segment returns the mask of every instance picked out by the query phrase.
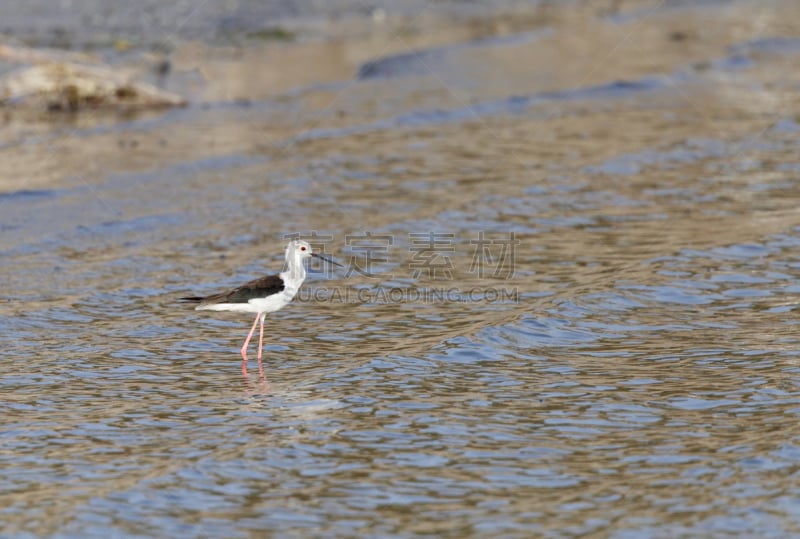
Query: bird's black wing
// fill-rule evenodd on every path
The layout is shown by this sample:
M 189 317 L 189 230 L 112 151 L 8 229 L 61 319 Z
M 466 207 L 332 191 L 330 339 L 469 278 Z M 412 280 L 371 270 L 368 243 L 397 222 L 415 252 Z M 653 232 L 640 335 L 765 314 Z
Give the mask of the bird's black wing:
M 232 290 L 204 297 L 197 296 L 185 297 L 179 298 L 183 301 L 194 302 L 205 304 L 234 303 L 247 303 L 250 299 L 259 298 L 263 298 L 283 291 L 285 287 L 282 279 L 277 275 L 272 275 L 253 280 Z

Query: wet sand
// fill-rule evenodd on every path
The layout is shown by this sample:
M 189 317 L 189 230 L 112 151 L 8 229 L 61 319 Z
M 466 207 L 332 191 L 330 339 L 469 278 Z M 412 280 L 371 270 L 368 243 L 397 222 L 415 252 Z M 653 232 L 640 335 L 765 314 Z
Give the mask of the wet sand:
M 9 536 L 354 537 L 797 537 L 796 465 L 800 452 L 797 324 L 800 232 L 798 176 L 800 4 L 777 0 L 765 2 L 542 2 L 534 5 L 441 3 L 417 13 L 414 2 L 367 13 L 354 2 L 337 18 L 327 6 L 304 14 L 248 3 L 205 3 L 164 48 L 161 32 L 174 12 L 126 14 L 116 3 L 98 14 L 75 2 L 60 38 L 83 36 L 97 60 L 187 97 L 188 106 L 166 110 L 50 112 L 26 106 L 0 108 L 0 316 L 0 371 L 4 418 L 0 518 Z M 279 269 L 287 233 L 313 236 L 347 269 L 312 273 L 296 301 L 268 319 L 267 381 L 240 377 L 238 350 L 252 320 L 231 315 L 210 316 L 176 306 L 176 297 L 214 292 Z M 369 275 L 355 271 L 366 259 L 352 241 L 369 233 L 385 243 Z M 24 21 L 44 5 L 32 2 L 6 21 L 23 40 L 43 33 Z M 78 34 L 78 21 L 97 15 L 99 31 Z M 443 249 L 418 248 L 431 233 Z M 427 260 L 448 261 L 438 279 Z M 513 261 L 498 248 L 514 244 Z

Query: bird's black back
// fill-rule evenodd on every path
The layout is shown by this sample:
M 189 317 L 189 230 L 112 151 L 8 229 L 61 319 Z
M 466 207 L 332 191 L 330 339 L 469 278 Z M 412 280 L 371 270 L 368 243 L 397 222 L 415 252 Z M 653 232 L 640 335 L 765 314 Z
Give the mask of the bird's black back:
M 204 297 L 198 296 L 181 297 L 180 301 L 194 302 L 206 304 L 225 303 L 247 303 L 250 299 L 262 298 L 279 293 L 284 290 L 285 286 L 283 280 L 277 275 L 271 275 L 251 281 L 232 290 Z

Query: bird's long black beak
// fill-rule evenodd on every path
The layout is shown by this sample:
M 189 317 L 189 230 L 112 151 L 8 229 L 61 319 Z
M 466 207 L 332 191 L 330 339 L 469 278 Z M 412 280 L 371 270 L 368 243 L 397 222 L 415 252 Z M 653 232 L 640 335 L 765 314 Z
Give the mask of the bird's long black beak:
M 345 267 L 343 265 L 336 262 L 328 258 L 327 258 L 315 253 L 312 253 L 311 256 L 318 258 L 330 264 L 336 265 L 341 267 Z

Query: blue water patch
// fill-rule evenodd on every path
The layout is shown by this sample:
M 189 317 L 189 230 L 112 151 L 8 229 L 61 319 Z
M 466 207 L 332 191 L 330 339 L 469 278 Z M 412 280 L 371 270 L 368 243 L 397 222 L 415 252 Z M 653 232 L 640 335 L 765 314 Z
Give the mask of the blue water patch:
M 517 115 L 536 105 L 546 104 L 552 102 L 567 102 L 585 100 L 603 100 L 628 98 L 635 94 L 654 92 L 668 87 L 668 78 L 664 76 L 650 76 L 635 80 L 619 80 L 604 84 L 539 93 L 528 96 L 512 96 L 499 100 L 489 101 L 450 111 L 448 121 L 457 121 L 469 117 L 496 115 Z
M 34 199 L 50 198 L 56 196 L 57 192 L 56 190 L 37 190 L 23 189 L 6 193 L 0 193 L 0 203 L 8 201 L 19 202 Z
M 112 176 L 108 183 L 112 185 L 117 181 L 121 181 L 125 184 L 135 181 L 160 180 L 177 177 L 192 177 L 198 174 L 203 174 L 211 172 L 262 164 L 268 160 L 264 157 L 233 154 L 216 156 L 190 161 L 185 161 L 151 171 L 145 172 L 123 173 Z
M 4 233 L 3 252 L 21 254 L 28 252 L 54 248 L 77 241 L 74 233 L 93 238 L 130 236 L 131 241 L 146 241 L 142 234 L 149 236 L 186 223 L 191 214 L 174 214 L 173 198 L 182 178 L 191 178 L 204 173 L 220 173 L 233 169 L 262 163 L 266 158 L 237 155 L 220 156 L 179 163 L 160 169 L 143 172 L 129 172 L 112 174 L 107 181 L 97 185 L 75 182 L 75 186 L 67 189 L 38 191 L 24 190 L 0 195 L 0 216 Z M 141 202 L 147 200 L 147 215 L 141 215 Z M 46 222 L 36 217 L 44 213 L 48 218 Z
M 771 129 L 772 132 L 781 133 L 800 133 L 800 124 L 795 119 L 789 118 L 784 118 L 779 120 L 775 123 Z
M 711 293 L 687 289 L 684 283 L 677 283 L 674 285 L 648 285 L 642 284 L 617 286 L 619 289 L 635 295 L 634 297 L 646 303 L 675 304 L 688 306 L 707 305 L 722 299 L 722 296 L 716 293 Z
M 444 65 L 455 60 L 458 55 L 470 53 L 469 49 L 516 45 L 532 41 L 552 34 L 552 30 L 548 28 L 504 36 L 492 36 L 457 44 L 418 50 L 371 60 L 361 65 L 357 74 L 358 79 L 388 78 L 404 76 L 423 76 L 435 72 L 441 71 Z
M 650 6 L 613 14 L 607 17 L 606 20 L 617 24 L 625 24 L 643 20 L 659 13 L 671 10 L 682 9 L 687 9 L 695 10 L 699 8 L 711 8 L 730 4 L 732 0 L 666 0 L 659 2 L 654 8 Z
M 800 163 L 783 163 L 775 165 L 775 171 L 785 172 L 800 173 Z
M 28 222 L 36 220 L 43 206 L 49 206 L 53 205 L 50 200 L 55 198 L 62 192 L 55 190 L 41 190 L 24 189 L 0 194 L 0 208 L 4 208 L 0 212 L 0 232 L 7 233 L 14 231 L 22 230 Z M 3 248 L 8 247 L 10 233 L 3 237 Z M 7 255 L 11 253 L 3 249 L 2 254 Z
M 667 86 L 667 76 L 649 76 L 636 80 L 620 80 L 605 84 L 544 93 L 538 95 L 537 97 L 544 100 L 563 101 L 594 99 L 626 98 L 635 93 L 649 92 L 662 89 Z
M 179 225 L 183 222 L 182 216 L 176 215 L 149 215 L 137 217 L 132 219 L 111 220 L 88 226 L 83 225 L 79 225 L 78 229 L 82 231 L 91 233 L 114 234 L 125 234 L 139 232 L 156 229 L 163 227 Z
M 754 64 L 753 60 L 748 56 L 741 54 L 733 54 L 723 58 L 715 60 L 711 63 L 711 68 L 717 71 L 730 72 L 743 70 L 752 67 Z
M 710 68 L 716 71 L 729 72 L 741 71 L 752 67 L 757 63 L 753 55 L 769 55 L 796 54 L 800 53 L 800 38 L 772 37 L 751 40 L 729 46 L 727 56 L 710 62 Z
M 639 174 L 644 167 L 656 165 L 682 164 L 693 163 L 703 159 L 723 157 L 729 153 L 728 145 L 724 141 L 713 139 L 698 139 L 687 139 L 680 147 L 664 151 L 646 150 L 639 152 L 619 155 L 599 165 L 585 167 L 585 171 L 591 174 L 601 174 L 619 176 L 625 176 Z
M 800 53 L 800 38 L 788 37 L 771 37 L 767 38 L 761 38 L 747 41 L 730 46 L 729 49 L 732 54 L 738 54 L 749 55 L 754 53 L 771 54 L 796 54 Z
M 522 115 L 534 106 L 557 102 L 568 102 L 584 100 L 604 100 L 629 98 L 637 94 L 643 94 L 660 91 L 682 80 L 684 75 L 670 76 L 650 76 L 635 80 L 620 80 L 605 84 L 534 94 L 528 96 L 522 95 L 509 96 L 501 99 L 481 102 L 453 109 L 438 109 L 418 110 L 398 115 L 393 118 L 356 126 L 350 126 L 343 128 L 330 128 L 312 129 L 301 134 L 295 140 L 299 141 L 343 137 L 401 127 L 414 127 L 463 122 L 487 116 L 508 115 Z
M 381 58 L 367 62 L 360 67 L 357 74 L 357 79 L 363 79 L 427 74 L 430 70 L 429 64 L 439 63 L 449 51 L 445 46 L 441 48 L 422 50 Z

